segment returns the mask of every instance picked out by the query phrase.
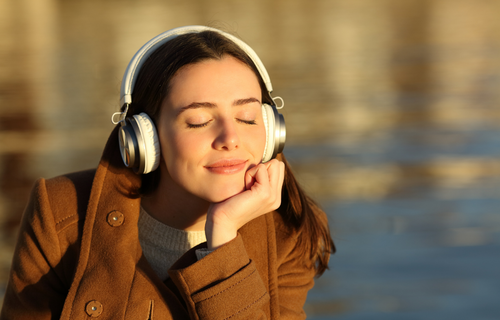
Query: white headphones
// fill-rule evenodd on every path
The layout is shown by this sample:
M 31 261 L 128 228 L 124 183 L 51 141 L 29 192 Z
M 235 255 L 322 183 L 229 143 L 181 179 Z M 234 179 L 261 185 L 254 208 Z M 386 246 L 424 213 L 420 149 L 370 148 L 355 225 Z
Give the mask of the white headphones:
M 124 74 L 121 86 L 120 102 L 124 111 L 114 113 L 111 121 L 115 124 L 121 123 L 118 135 L 121 155 L 125 166 L 135 169 L 135 173 L 146 174 L 157 169 L 160 161 L 160 147 L 159 140 L 154 123 L 146 113 L 137 114 L 126 118 L 128 108 L 132 101 L 132 92 L 141 66 L 154 51 L 164 44 L 180 35 L 208 31 L 218 32 L 238 45 L 250 58 L 257 68 L 270 95 L 272 91 L 272 85 L 268 74 L 262 62 L 252 48 L 242 41 L 232 35 L 216 29 L 204 26 L 186 26 L 167 31 L 155 37 L 146 43 L 134 56 L 130 62 Z M 286 136 L 286 129 L 283 115 L 278 112 L 276 105 L 262 104 L 262 111 L 266 132 L 266 143 L 262 163 L 270 160 L 283 150 Z M 282 98 L 276 97 L 282 101 L 281 109 L 284 103 Z M 119 116 L 119 120 L 115 120 L 115 116 Z

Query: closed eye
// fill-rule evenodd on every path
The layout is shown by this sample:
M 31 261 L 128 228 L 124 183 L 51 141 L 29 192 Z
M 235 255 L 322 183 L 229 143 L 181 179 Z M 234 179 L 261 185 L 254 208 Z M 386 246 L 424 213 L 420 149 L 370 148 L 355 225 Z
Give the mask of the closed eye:
M 254 125 L 258 124 L 256 122 L 256 120 L 247 120 L 237 119 L 238 122 L 250 125 Z
M 207 126 L 212 120 L 210 120 L 204 123 L 198 124 L 193 124 L 187 123 L 187 127 L 190 128 L 202 128 Z

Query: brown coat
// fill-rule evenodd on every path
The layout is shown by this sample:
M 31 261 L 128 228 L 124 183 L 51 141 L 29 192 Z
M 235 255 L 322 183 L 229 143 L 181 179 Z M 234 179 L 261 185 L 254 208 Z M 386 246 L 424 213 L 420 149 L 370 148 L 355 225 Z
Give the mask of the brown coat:
M 237 238 L 198 261 L 193 248 L 182 256 L 169 271 L 170 278 L 164 283 L 158 278 L 145 258 L 139 245 L 137 224 L 141 198 L 132 195 L 130 190 L 137 190 L 141 178 L 123 166 L 119 153 L 116 129 L 109 139 L 98 169 L 70 174 L 48 180 L 41 179 L 36 182 L 24 215 L 0 319 L 86 319 L 92 317 L 103 319 L 304 319 L 303 307 L 308 291 L 313 285 L 314 269 L 305 265 L 295 246 L 297 235 L 287 229 L 278 213 L 269 213 L 252 221 L 240 229 Z

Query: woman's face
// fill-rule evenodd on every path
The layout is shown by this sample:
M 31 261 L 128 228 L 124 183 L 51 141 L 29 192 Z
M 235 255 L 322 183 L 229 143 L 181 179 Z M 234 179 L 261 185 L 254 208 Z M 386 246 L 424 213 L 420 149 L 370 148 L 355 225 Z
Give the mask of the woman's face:
M 170 83 L 169 94 L 162 103 L 160 115 L 157 124 L 160 141 L 163 167 L 161 177 L 168 189 L 178 194 L 188 193 L 210 202 L 219 202 L 241 192 L 245 189 L 244 177 L 247 170 L 261 162 L 265 144 L 265 131 L 261 108 L 261 89 L 257 78 L 253 71 L 245 64 L 231 56 L 225 56 L 220 60 L 207 60 L 183 67 L 175 74 Z

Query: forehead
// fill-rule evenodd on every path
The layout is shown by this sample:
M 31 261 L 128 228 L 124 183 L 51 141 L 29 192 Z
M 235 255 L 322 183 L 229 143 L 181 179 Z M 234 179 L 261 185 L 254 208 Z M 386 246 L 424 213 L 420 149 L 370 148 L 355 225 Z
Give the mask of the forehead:
M 253 97 L 261 100 L 261 87 L 257 76 L 253 70 L 247 65 L 241 61 L 231 56 L 225 56 L 219 60 L 211 59 L 187 65 L 178 70 L 170 82 L 169 89 L 169 95 L 165 98 L 171 102 L 175 102 L 174 105 L 181 104 L 188 104 L 195 101 L 200 102 L 215 102 L 226 99 L 239 99 Z

